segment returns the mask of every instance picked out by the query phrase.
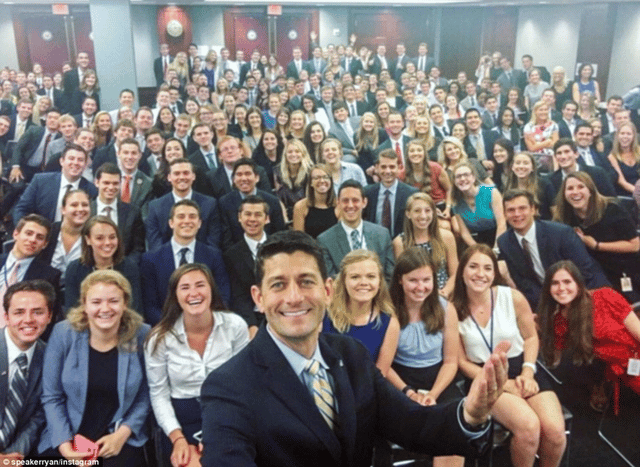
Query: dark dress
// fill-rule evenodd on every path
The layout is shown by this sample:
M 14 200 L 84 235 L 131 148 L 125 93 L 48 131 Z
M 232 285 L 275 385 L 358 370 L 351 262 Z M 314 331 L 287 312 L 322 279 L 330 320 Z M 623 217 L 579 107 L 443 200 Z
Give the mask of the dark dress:
M 287 213 L 287 217 L 289 220 L 293 220 L 293 208 L 296 202 L 304 198 L 305 196 L 305 188 L 307 184 L 308 176 L 305 176 L 302 182 L 299 186 L 295 186 L 292 182 L 293 187 L 290 187 L 282 181 L 280 174 L 280 167 L 276 166 L 274 169 L 274 180 L 279 188 L 276 191 L 276 195 L 285 207 Z
M 352 337 L 360 341 L 366 347 L 370 354 L 374 363 L 377 361 L 382 344 L 388 327 L 390 322 L 390 316 L 384 313 L 380 313 L 378 319 L 372 321 L 365 325 L 359 326 L 351 325 L 348 331 L 341 334 Z M 327 333 L 340 334 L 339 330 L 336 330 L 328 316 L 326 315 L 323 322 L 323 332 Z
M 274 179 L 274 169 L 280 162 L 282 155 L 280 154 L 277 156 L 275 161 L 271 161 L 266 155 L 262 146 L 257 146 L 252 155 L 252 159 L 260 166 L 265 170 L 269 179 L 271 186 L 275 186 Z
M 338 220 L 335 215 L 335 207 L 324 208 L 310 207 L 304 221 L 304 231 L 311 236 L 315 238 L 329 228 L 336 224 Z
M 630 166 L 619 160 L 618 161 L 619 166 L 625 180 L 633 186 L 640 178 L 640 164 L 637 163 L 632 166 Z M 617 195 L 624 196 L 630 196 L 629 192 L 623 188 L 618 184 L 616 184 Z

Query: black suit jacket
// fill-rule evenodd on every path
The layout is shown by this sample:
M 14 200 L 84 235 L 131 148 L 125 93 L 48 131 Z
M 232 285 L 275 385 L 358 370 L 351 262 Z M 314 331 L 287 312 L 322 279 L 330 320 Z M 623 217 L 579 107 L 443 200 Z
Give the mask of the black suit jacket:
M 231 305 L 233 310 L 245 319 L 248 326 L 255 326 L 259 325 L 258 317 L 254 311 L 255 304 L 251 295 L 251 286 L 256 284 L 255 273 L 254 267 L 255 263 L 253 256 L 245 239 L 243 238 L 223 253 L 223 257 L 229 277 L 231 292 Z
M 164 69 L 162 61 L 162 57 L 157 57 L 154 61 L 154 73 L 158 88 L 164 81 Z M 173 63 L 173 57 L 169 57 L 169 63 Z
M 64 103 L 64 96 L 62 91 L 56 88 L 53 88 L 53 106 L 57 108 Z M 46 90 L 43 88 L 36 90 L 36 94 L 42 96 L 46 95 Z
M 388 149 L 394 149 L 391 145 L 391 139 L 389 138 L 379 145 L 375 153 L 374 158 L 374 164 L 377 162 L 378 156 L 383 150 Z M 407 147 L 409 142 L 412 141 L 410 137 L 406 135 L 402 135 L 403 153 L 405 162 L 408 161 L 408 151 Z
M 6 136 L 7 136 L 8 140 L 15 140 L 15 133 L 17 126 L 17 114 L 11 117 L 10 129 Z M 30 127 L 35 126 L 37 126 L 33 122 L 31 118 L 29 118 L 26 122 L 25 127 L 25 131 L 24 129 L 23 136 L 24 136 Z
M 196 151 L 188 156 L 188 159 L 196 166 L 207 172 L 213 169 L 210 169 L 201 149 L 199 147 Z M 217 152 L 216 152 L 215 156 L 215 160 L 217 164 L 216 169 L 220 167 L 220 163 Z
M 118 229 L 122 237 L 124 245 L 125 255 L 129 255 L 133 253 L 143 253 L 145 250 L 145 229 L 141 214 L 140 209 L 136 206 L 117 200 L 117 213 Z M 96 215 L 97 203 L 95 199 L 93 199 L 90 206 L 92 216 Z
M 583 172 L 587 173 L 592 179 L 598 191 L 603 195 L 612 197 L 616 196 L 616 190 L 605 170 L 599 167 L 591 166 L 584 164 L 578 164 L 578 169 Z M 563 180 L 562 172 L 560 168 L 548 177 L 550 183 L 546 186 L 549 191 L 548 198 L 553 201 L 561 187 Z
M 355 56 L 351 59 L 348 70 L 346 64 L 346 58 L 341 59 L 341 65 L 343 69 L 351 74 L 354 78 L 359 72 L 363 70 L 363 66 L 361 60 Z
M 293 77 L 295 80 L 299 79 L 298 69 L 297 68 L 293 59 L 288 64 L 287 66 L 286 73 L 287 78 Z M 301 68 L 302 70 L 306 70 L 310 73 L 311 73 L 311 69 L 306 61 L 301 59 Z
M 393 210 L 394 216 L 393 229 L 390 233 L 392 240 L 403 231 L 403 225 L 405 214 L 406 203 L 409 196 L 418 191 L 416 188 L 399 181 L 397 186 Z M 368 201 L 364 215 L 364 219 L 372 223 L 376 223 L 376 217 L 378 197 L 381 189 L 385 189 L 379 182 L 365 187 L 365 195 Z
M 397 57 L 389 63 L 392 73 L 392 77 L 400 84 L 402 72 L 403 74 L 406 70 L 406 66 L 409 62 L 413 62 L 406 54 L 400 59 Z M 400 62 L 401 68 L 397 67 Z
M 310 394 L 263 326 L 254 339 L 238 354 L 209 375 L 201 388 L 202 424 L 204 450 L 202 464 L 223 467 L 249 466 L 370 467 L 375 440 L 379 437 L 390 440 L 412 451 L 420 451 L 435 455 L 473 455 L 485 447 L 488 433 L 476 441 L 469 441 L 464 435 L 457 419 L 458 402 L 427 407 L 417 405 L 390 384 L 376 368 L 364 346 L 355 340 L 344 336 L 320 334 L 319 349 L 334 383 L 334 394 L 338 408 L 337 429 L 331 430 L 323 419 Z
M 489 160 L 493 160 L 493 156 L 494 144 L 497 138 L 497 134 L 490 130 L 485 129 L 481 129 L 483 140 L 486 158 Z M 472 143 L 469 134 L 464 139 L 463 143 L 465 147 L 469 146 L 475 149 Z
M 246 79 L 247 74 L 251 71 L 251 62 L 246 62 L 248 63 L 243 64 L 241 68 L 240 69 L 240 76 L 239 83 L 241 87 L 244 83 Z M 257 64 L 257 69 L 259 69 L 263 77 L 264 75 L 264 66 L 261 62 Z
M 244 234 L 241 226 L 238 220 L 238 210 L 241 204 L 242 198 L 239 191 L 235 190 L 219 198 L 219 205 L 222 228 L 222 248 L 225 250 L 242 239 Z M 262 198 L 269 206 L 269 214 L 270 222 L 266 225 L 265 230 L 268 234 L 272 234 L 278 231 L 284 230 L 286 226 L 281 205 L 277 197 L 268 193 L 258 189 L 256 194 Z
M 213 196 L 218 199 L 235 189 L 230 182 L 223 165 L 222 164 L 215 170 L 211 170 L 206 173 L 206 176 L 210 185 L 212 186 Z M 260 178 L 256 188 L 271 194 L 272 188 L 266 172 L 263 167 L 257 165 L 256 171 Z
M 555 263 L 561 260 L 570 260 L 574 262 L 585 278 L 587 288 L 592 289 L 610 285 L 598 263 L 589 255 L 584 244 L 570 226 L 555 222 L 541 220 L 535 221 L 536 231 L 536 240 L 542 265 L 545 270 Z M 518 241 L 514 229 L 510 228 L 498 238 L 498 245 L 502 259 L 506 261 L 510 274 L 519 290 L 525 295 L 532 309 L 536 310 L 541 292 L 541 285 L 537 280 L 534 272 L 530 269 L 523 250 Z
M 66 113 L 68 112 L 68 107 L 71 103 L 72 98 L 74 91 L 78 89 L 80 85 L 79 79 L 78 68 L 73 68 L 65 73 L 63 77 L 64 100 L 64 104 L 61 109 Z

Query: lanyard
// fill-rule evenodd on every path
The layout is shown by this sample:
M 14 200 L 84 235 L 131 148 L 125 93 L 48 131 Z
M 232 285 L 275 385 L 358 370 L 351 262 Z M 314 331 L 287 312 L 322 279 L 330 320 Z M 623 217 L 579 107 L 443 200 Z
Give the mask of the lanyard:
M 494 301 L 493 292 L 494 291 L 490 290 L 491 300 L 491 304 L 490 319 L 491 323 L 490 332 L 490 343 L 486 338 L 483 332 L 475 319 L 471 313 L 470 316 L 472 319 L 490 352 L 491 354 L 493 350 L 493 338 L 494 322 L 493 317 Z

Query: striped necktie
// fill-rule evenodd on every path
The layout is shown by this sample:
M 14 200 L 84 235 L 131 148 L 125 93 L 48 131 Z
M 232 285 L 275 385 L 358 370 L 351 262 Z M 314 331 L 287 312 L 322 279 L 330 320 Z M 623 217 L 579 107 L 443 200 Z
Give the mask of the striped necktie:
M 17 424 L 18 418 L 22 410 L 27 390 L 27 375 L 28 361 L 25 354 L 21 353 L 15 360 L 18 366 L 10 385 L 4 412 L 4 418 L 0 432 L 0 448 L 3 452 L 9 444 L 11 440 Z
M 316 359 L 310 360 L 304 370 L 312 377 L 312 394 L 315 403 L 326 422 L 333 431 L 337 423 L 334 397 L 332 389 L 324 373 L 320 368 L 320 364 Z

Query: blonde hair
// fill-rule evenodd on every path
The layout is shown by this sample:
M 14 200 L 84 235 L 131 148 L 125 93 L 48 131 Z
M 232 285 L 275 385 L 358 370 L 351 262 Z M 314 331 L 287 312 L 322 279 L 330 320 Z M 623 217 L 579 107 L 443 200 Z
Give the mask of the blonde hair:
M 422 201 L 428 204 L 431 209 L 433 214 L 432 221 L 427 228 L 432 250 L 431 255 L 436 265 L 439 265 L 443 259 L 446 260 L 446 248 L 440 232 L 439 223 L 437 215 L 436 205 L 431 196 L 425 193 L 419 192 L 411 195 L 407 200 L 405 212 L 407 214 L 410 212 L 416 202 Z M 416 246 L 415 235 L 413 228 L 413 224 L 410 218 L 405 214 L 403 225 L 403 246 L 405 250 L 410 248 Z
M 367 145 L 373 148 L 377 148 L 379 144 L 379 136 L 378 132 L 379 128 L 378 118 L 371 112 L 365 112 L 362 117 L 358 128 L 355 133 L 357 141 L 356 146 L 356 150 L 359 152 Z M 372 118 L 374 122 L 374 126 L 372 130 L 368 133 L 363 127 L 362 122 L 364 121 L 365 117 Z
M 304 183 L 305 179 L 310 173 L 312 162 L 305 145 L 299 140 L 293 139 L 288 141 L 285 147 L 280 165 L 280 173 L 281 181 L 291 189 L 302 186 Z M 289 168 L 289 164 L 286 158 L 286 154 L 289 147 L 296 148 L 302 153 L 301 164 L 296 175 L 296 179 L 292 182 Z
M 468 160 L 468 156 L 461 141 L 457 138 L 452 136 L 448 136 L 443 139 L 438 148 L 438 162 L 446 171 L 450 166 L 450 164 L 447 158 L 446 159 L 444 148 L 445 144 L 451 144 L 458 148 L 461 152 L 461 156 L 459 162 L 463 162 Z
M 531 115 L 529 123 L 533 125 L 537 125 L 538 124 L 536 120 L 536 112 L 540 107 L 544 106 L 549 107 L 547 103 L 542 100 L 538 100 L 534 105 L 532 111 L 531 110 Z M 546 121 L 549 122 L 549 120 Z
M 350 298 L 346 289 L 345 277 L 345 273 L 348 266 L 368 260 L 374 261 L 376 264 L 380 281 L 379 289 L 372 301 L 372 309 L 378 309 L 380 313 L 384 313 L 394 317 L 394 310 L 390 295 L 385 281 L 381 263 L 376 253 L 368 250 L 353 250 L 345 256 L 342 261 L 340 267 L 340 271 L 336 277 L 334 295 L 328 310 L 330 318 L 334 326 L 339 332 L 344 333 L 348 331 L 351 325 L 349 309 L 349 302 Z M 373 328 L 379 328 L 381 321 L 379 315 Z
M 429 117 L 425 115 L 418 115 L 414 123 L 414 129 L 413 134 L 415 138 L 423 142 L 426 151 L 430 150 L 434 147 L 436 142 L 433 134 L 431 128 L 431 122 Z M 415 126 L 419 119 L 423 119 L 427 120 L 428 125 L 427 126 L 427 132 L 426 136 L 420 136 L 415 133 Z
M 613 143 L 611 153 L 618 161 L 622 161 L 621 156 L 622 150 L 619 139 L 619 133 L 622 128 L 627 127 L 631 129 L 633 136 L 630 150 L 634 156 L 634 159 L 636 163 L 640 162 L 640 147 L 637 140 L 637 132 L 635 126 L 632 122 L 625 122 L 620 125 L 615 134 Z
M 135 340 L 138 330 L 143 323 L 143 319 L 141 315 L 129 307 L 132 295 L 130 283 L 122 274 L 114 270 L 97 270 L 88 275 L 82 282 L 80 288 L 80 298 L 78 306 L 71 309 L 67 314 L 67 319 L 74 330 L 78 332 L 82 332 L 89 329 L 89 322 L 87 314 L 85 310 L 87 297 L 89 290 L 94 286 L 98 284 L 105 284 L 114 285 L 122 291 L 125 304 L 125 309 L 121 318 L 118 333 L 118 347 L 123 350 L 131 352 L 137 351 L 137 343 Z

